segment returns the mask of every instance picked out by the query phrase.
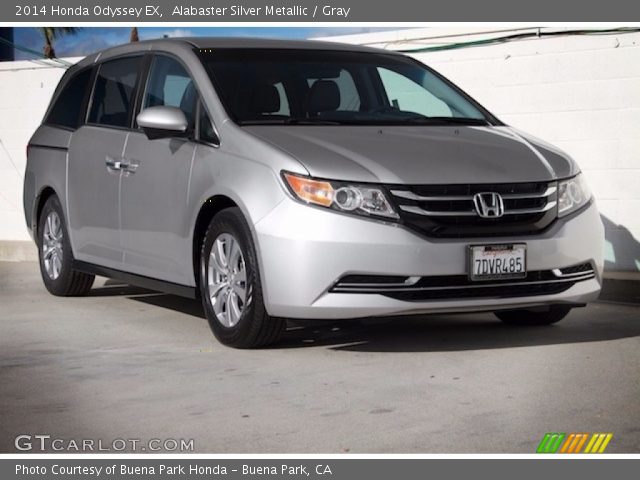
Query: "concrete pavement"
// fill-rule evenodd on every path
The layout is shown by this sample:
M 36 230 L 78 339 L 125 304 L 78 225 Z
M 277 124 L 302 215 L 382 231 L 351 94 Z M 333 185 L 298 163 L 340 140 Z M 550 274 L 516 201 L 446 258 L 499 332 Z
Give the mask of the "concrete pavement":
M 454 315 L 306 326 L 289 330 L 283 342 L 269 349 L 242 352 L 221 346 L 211 334 L 197 302 L 101 280 L 87 298 L 58 298 L 50 296 L 42 285 L 36 263 L 0 263 L 0 452 L 15 452 L 14 439 L 19 434 L 48 434 L 59 439 L 99 439 L 110 446 L 114 439 L 193 439 L 196 452 L 217 453 L 374 452 L 399 453 L 533 452 L 545 432 L 614 432 L 607 452 L 640 452 L 640 307 L 634 304 L 597 303 L 575 311 L 558 325 L 542 328 L 505 327 L 490 314 Z

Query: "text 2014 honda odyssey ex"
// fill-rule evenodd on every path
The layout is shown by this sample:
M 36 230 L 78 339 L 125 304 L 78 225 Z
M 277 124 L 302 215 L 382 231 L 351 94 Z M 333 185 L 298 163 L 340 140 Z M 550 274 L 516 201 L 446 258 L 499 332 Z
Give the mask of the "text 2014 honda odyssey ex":
M 87 294 L 97 274 L 180 295 L 200 297 L 213 332 L 221 342 L 238 347 L 256 347 L 277 340 L 287 319 L 341 319 L 440 312 L 492 311 L 510 325 L 552 324 L 599 295 L 602 276 L 603 227 L 588 187 L 575 162 L 553 146 L 507 126 L 453 84 L 418 61 L 393 52 L 321 42 L 194 38 L 145 42 L 117 47 L 89 56 L 65 72 L 43 122 L 29 143 L 24 192 L 25 217 L 39 248 L 42 278 L 53 295 Z

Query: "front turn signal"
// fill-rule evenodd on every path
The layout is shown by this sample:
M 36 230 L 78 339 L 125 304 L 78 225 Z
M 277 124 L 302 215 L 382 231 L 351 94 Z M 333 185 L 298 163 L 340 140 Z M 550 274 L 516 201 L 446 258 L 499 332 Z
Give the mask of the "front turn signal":
M 284 173 L 283 175 L 291 189 L 298 198 L 308 203 L 311 203 L 327 207 L 331 206 L 333 202 L 334 190 L 332 186 L 329 182 L 315 180 L 287 173 Z

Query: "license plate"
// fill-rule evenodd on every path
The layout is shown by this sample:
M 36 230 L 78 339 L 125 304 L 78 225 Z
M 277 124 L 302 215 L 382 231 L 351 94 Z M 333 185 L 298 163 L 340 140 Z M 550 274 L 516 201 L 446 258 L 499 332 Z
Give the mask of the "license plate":
M 470 263 L 469 270 L 469 276 L 471 280 L 476 281 L 515 278 L 521 278 L 526 276 L 526 244 L 504 244 L 502 245 L 481 245 L 469 247 L 470 252 L 469 259 Z

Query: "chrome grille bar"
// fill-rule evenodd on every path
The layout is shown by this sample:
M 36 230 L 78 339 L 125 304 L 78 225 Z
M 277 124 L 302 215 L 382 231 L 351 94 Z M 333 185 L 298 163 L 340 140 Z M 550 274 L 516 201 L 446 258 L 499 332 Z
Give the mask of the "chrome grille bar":
M 413 192 L 405 190 L 391 190 L 391 194 L 397 197 L 417 201 L 466 201 L 464 200 L 472 201 L 474 197 L 470 195 L 454 196 L 422 196 L 418 195 Z
M 477 212 L 470 210 L 438 211 L 428 210 L 423 209 L 417 206 L 404 205 L 400 205 L 399 208 L 404 211 L 410 213 L 427 216 L 445 216 L 449 217 L 466 216 L 477 216 Z M 536 208 L 518 209 L 505 209 L 504 215 L 532 214 L 541 213 L 548 211 L 556 206 L 557 202 L 555 200 L 547 203 L 544 206 Z
M 391 190 L 391 194 L 399 198 L 417 201 L 473 201 L 473 195 L 460 195 L 426 196 L 421 196 L 407 190 Z M 556 186 L 550 186 L 543 192 L 526 193 L 516 194 L 501 194 L 501 197 L 506 200 L 534 198 L 546 198 L 558 191 Z
M 467 211 L 436 211 L 426 210 L 421 208 L 417 206 L 404 205 L 400 205 L 399 208 L 404 211 L 410 213 L 427 216 L 445 216 L 449 217 L 454 216 L 477 216 L 476 212 L 471 210 Z
M 414 285 L 419 281 L 421 277 L 417 276 L 412 276 L 401 282 L 397 282 L 391 283 L 387 282 L 383 283 L 382 282 L 360 283 L 340 282 L 340 288 L 366 288 L 389 287 L 408 287 Z
M 381 293 L 400 292 L 423 291 L 460 290 L 489 287 L 503 287 L 525 285 L 558 284 L 568 282 L 577 282 L 591 279 L 595 277 L 594 271 L 584 272 L 580 275 L 572 276 L 569 278 L 559 278 L 552 280 L 528 281 L 498 283 L 484 282 L 476 284 L 471 284 L 452 286 L 406 287 L 400 287 L 392 288 L 384 287 L 380 288 L 368 287 L 349 287 L 338 284 L 332 288 L 331 292 L 340 293 Z
M 505 209 L 504 215 L 528 214 L 536 213 L 540 213 L 548 211 L 556 206 L 557 202 L 555 200 L 547 203 L 545 206 L 537 208 L 519 209 L 508 209 L 510 210 Z
M 474 195 L 421 195 L 409 190 L 391 189 L 390 192 L 399 204 L 398 208 L 404 212 L 429 217 L 477 217 L 478 215 L 473 205 Z M 521 215 L 545 213 L 556 207 L 557 203 L 557 184 L 548 184 L 544 191 L 535 191 L 527 193 L 500 193 L 501 199 L 508 200 L 546 199 L 545 205 L 526 208 L 505 208 L 504 215 Z M 457 204 L 458 210 L 453 209 L 457 206 L 448 205 L 449 210 L 441 210 L 436 206 L 439 202 L 468 202 L 468 206 Z M 431 202 L 430 208 L 423 208 L 423 206 L 403 204 L 402 199 L 414 202 Z M 493 186 L 487 185 L 487 191 L 491 191 Z M 478 185 L 470 187 L 484 188 Z
M 588 277 L 594 276 L 594 270 L 587 270 L 578 272 L 570 273 L 563 273 L 561 269 L 553 269 L 552 272 L 556 277 L 561 278 L 576 280 L 576 279 L 580 279 L 585 276 L 590 276 Z

